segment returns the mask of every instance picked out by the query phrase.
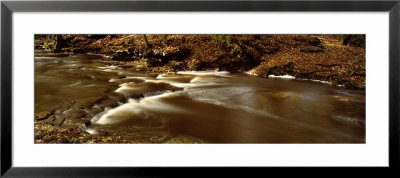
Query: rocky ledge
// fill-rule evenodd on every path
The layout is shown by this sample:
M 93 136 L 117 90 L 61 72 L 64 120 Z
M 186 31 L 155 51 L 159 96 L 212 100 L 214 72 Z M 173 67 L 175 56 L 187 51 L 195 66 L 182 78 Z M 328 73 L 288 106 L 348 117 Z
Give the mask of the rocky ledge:
M 291 75 L 299 78 L 328 81 L 335 85 L 343 86 L 353 89 L 365 89 L 365 35 L 51 35 L 35 35 L 35 48 L 48 50 L 53 52 L 68 53 L 91 53 L 102 54 L 110 57 L 110 59 L 129 66 L 135 70 L 163 73 L 173 72 L 181 70 L 225 70 L 233 72 L 246 72 L 263 77 L 267 77 L 272 74 L 277 75 Z

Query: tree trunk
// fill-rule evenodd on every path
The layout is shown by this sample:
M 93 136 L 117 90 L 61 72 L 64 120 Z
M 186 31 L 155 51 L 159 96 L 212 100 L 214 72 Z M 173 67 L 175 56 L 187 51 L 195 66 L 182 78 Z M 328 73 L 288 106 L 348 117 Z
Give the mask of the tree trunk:
M 56 43 L 54 48 L 57 49 L 61 49 L 67 45 L 65 43 L 67 42 L 63 39 L 62 35 L 56 35 L 55 39 L 55 43 Z
M 166 37 L 168 36 L 164 34 L 165 35 L 162 35 L 163 44 L 166 45 L 168 45 L 168 41 Z
M 143 34 L 143 37 L 145 45 L 145 49 L 147 50 L 151 47 L 150 46 L 148 42 L 147 38 L 145 34 Z

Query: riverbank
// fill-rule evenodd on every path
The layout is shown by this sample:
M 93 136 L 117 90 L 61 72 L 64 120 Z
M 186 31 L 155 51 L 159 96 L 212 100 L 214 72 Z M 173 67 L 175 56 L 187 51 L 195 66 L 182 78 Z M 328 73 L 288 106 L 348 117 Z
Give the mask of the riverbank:
M 84 130 L 78 127 L 73 127 L 67 128 L 54 126 L 51 122 L 44 120 L 34 120 L 34 128 L 35 132 L 34 141 L 35 144 L 52 144 L 56 143 L 71 144 L 149 144 L 153 143 L 148 140 L 144 139 L 139 139 L 125 138 L 122 136 L 115 134 L 106 133 L 101 135 L 97 134 L 91 134 Z M 186 143 L 194 144 L 203 142 L 201 140 L 185 136 L 178 136 L 180 137 L 175 137 L 163 142 L 167 144 Z
M 137 71 L 148 71 L 158 73 L 171 73 L 179 71 L 199 71 L 210 70 L 219 71 L 242 72 L 261 77 L 268 77 L 272 75 L 289 75 L 301 79 L 327 81 L 336 86 L 343 86 L 350 89 L 365 89 L 365 68 L 366 64 L 365 53 L 365 36 L 361 35 L 244 35 L 146 35 L 146 42 L 143 35 L 56 35 L 50 38 L 37 35 L 35 39 L 36 49 L 48 49 L 55 52 L 64 53 L 89 53 L 107 55 L 110 60 L 117 61 L 122 65 Z

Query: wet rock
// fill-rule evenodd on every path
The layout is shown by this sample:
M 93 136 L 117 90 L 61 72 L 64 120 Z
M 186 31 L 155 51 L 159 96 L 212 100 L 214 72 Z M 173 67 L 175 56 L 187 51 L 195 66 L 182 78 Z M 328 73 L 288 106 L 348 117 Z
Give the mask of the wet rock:
M 113 107 L 117 106 L 119 101 L 111 98 L 108 98 L 100 102 L 99 105 L 103 106 L 101 107 L 104 108 L 109 107 Z
M 81 110 L 75 109 L 72 109 L 65 111 L 64 114 L 69 116 L 70 117 L 75 118 L 79 118 L 83 117 L 86 113 L 86 112 Z
M 164 93 L 166 90 L 173 91 L 182 90 L 182 88 L 176 87 L 166 83 L 141 83 L 137 84 L 127 84 L 125 89 L 119 89 L 117 92 L 121 93 L 132 98 L 140 98 L 146 96 L 146 94 L 147 94 L 151 95 Z
M 263 63 L 258 66 L 255 68 L 247 72 L 249 74 L 263 77 L 267 77 L 270 75 L 293 75 L 294 73 L 293 68 L 294 70 L 294 64 L 293 62 L 289 62 L 287 63 L 282 64 L 278 65 L 275 65 L 267 63 Z
M 66 110 L 63 108 L 61 109 L 59 109 L 55 110 L 53 114 L 56 115 L 60 115 Z
M 332 116 L 333 119 L 340 121 L 341 121 L 357 124 L 365 124 L 365 122 L 357 118 L 350 117 L 346 116 Z
M 123 79 L 127 77 L 125 76 L 124 74 L 123 76 L 119 76 L 118 79 Z
M 155 91 L 157 92 L 152 92 L 141 94 L 141 96 L 146 97 L 148 97 L 160 95 L 166 92 L 164 91 Z
M 292 62 L 287 63 L 282 65 L 269 67 L 266 71 L 265 70 L 264 76 L 268 77 L 268 76 L 273 74 L 274 75 L 282 75 L 291 74 L 293 73 L 294 63 Z
M 62 126 L 63 123 L 68 116 L 64 115 L 59 115 L 55 116 L 55 119 L 51 122 L 53 126 L 58 126 L 58 127 Z
M 66 118 L 64 122 L 62 124 L 63 127 L 66 128 L 77 128 L 82 125 L 85 125 L 86 120 L 74 118 L 68 117 L 70 118 Z
M 48 120 L 51 122 L 55 120 L 57 118 L 53 115 L 52 115 L 48 117 Z
M 94 114 L 94 115 L 102 111 L 102 110 L 97 107 L 94 107 L 95 105 L 91 108 L 86 109 L 84 110 L 88 113 L 86 114 Z
M 38 120 L 43 120 L 48 118 L 46 117 L 48 117 L 53 113 L 50 111 L 41 111 L 43 112 L 35 113 L 35 119 Z
M 89 119 L 85 120 L 83 120 L 85 126 L 89 126 L 91 124 L 91 120 Z
M 79 118 L 91 118 L 95 116 L 97 114 L 103 111 L 107 108 L 110 108 L 118 106 L 121 103 L 125 102 L 126 100 L 125 96 L 121 94 L 112 92 L 114 93 L 109 93 L 105 96 L 101 97 L 95 101 L 91 103 L 91 104 L 89 107 L 82 110 L 83 111 L 85 111 L 81 113 L 85 113 Z

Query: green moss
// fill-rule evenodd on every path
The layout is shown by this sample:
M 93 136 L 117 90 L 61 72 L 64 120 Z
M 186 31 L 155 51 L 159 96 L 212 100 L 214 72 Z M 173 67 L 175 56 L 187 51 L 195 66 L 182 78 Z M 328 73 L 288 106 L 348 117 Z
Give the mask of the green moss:
M 232 45 L 230 41 L 231 35 L 217 35 L 213 36 L 211 43 L 215 44 L 214 45 L 214 50 L 220 50 L 224 48 L 231 47 Z

